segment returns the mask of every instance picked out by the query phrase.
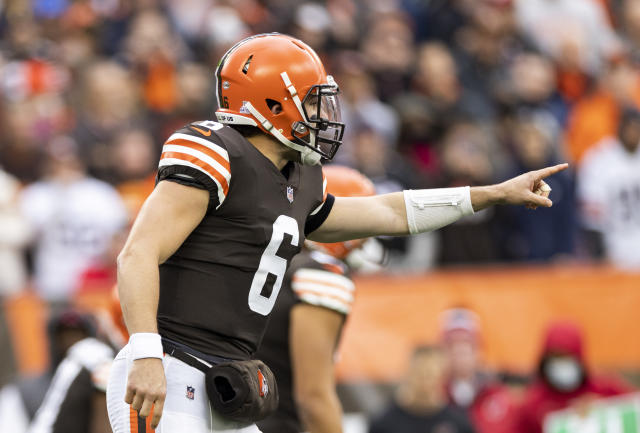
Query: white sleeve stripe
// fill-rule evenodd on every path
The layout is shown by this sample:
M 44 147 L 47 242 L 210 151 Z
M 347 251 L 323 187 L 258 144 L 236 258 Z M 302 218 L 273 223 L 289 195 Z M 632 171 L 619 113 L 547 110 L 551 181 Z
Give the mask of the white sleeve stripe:
M 334 286 L 340 287 L 352 292 L 355 290 L 355 286 L 352 280 L 344 276 L 331 272 L 315 269 L 303 268 L 295 272 L 294 279 L 301 279 L 319 281 Z
M 64 401 L 70 387 L 80 372 L 82 368 L 79 364 L 68 359 L 66 359 L 61 362 L 56 371 L 43 402 L 37 412 L 30 430 L 31 433 L 49 433 L 53 431 L 53 428 L 59 414 L 60 408 Z
M 318 213 L 322 208 L 325 205 L 326 201 L 325 199 L 314 211 L 312 211 L 310 215 L 314 215 Z
M 179 133 L 173 133 L 165 143 L 169 143 L 175 139 L 181 139 L 194 142 L 202 145 L 208 148 L 222 156 L 225 160 L 229 161 L 229 158 L 227 150 L 220 146 L 210 141 L 197 137 L 190 135 Z
M 222 187 L 217 179 L 215 179 L 212 175 L 202 168 L 194 164 L 184 160 L 173 158 L 164 158 L 160 160 L 159 166 L 162 167 L 164 166 L 179 165 L 187 166 L 196 169 L 205 174 L 215 182 L 217 186 L 217 191 L 219 202 L 218 206 L 216 206 L 216 209 L 222 204 L 226 196 L 223 191 Z
M 312 216 L 318 213 L 322 208 L 326 202 L 325 198 L 327 185 L 327 181 L 326 176 L 325 178 L 323 174 L 323 191 L 322 189 L 323 202 L 316 208 L 312 211 L 310 215 L 312 215 Z
M 305 293 L 299 297 L 303 301 L 310 304 L 327 308 L 338 312 L 344 314 L 348 314 L 351 310 L 350 306 L 344 303 L 334 299 L 330 299 L 325 297 L 317 296 L 309 293 Z
M 184 146 L 178 145 L 169 144 L 165 144 L 163 148 L 163 152 L 173 152 L 187 154 L 192 156 L 206 163 L 214 168 L 220 174 L 226 179 L 228 184 L 230 181 L 231 175 L 228 170 L 215 160 L 201 151 Z
M 305 292 L 309 291 L 319 295 L 327 295 L 332 297 L 336 297 L 347 302 L 353 302 L 353 295 L 350 293 L 340 289 L 319 284 L 302 283 L 298 283 L 294 282 L 292 285 L 294 292 Z

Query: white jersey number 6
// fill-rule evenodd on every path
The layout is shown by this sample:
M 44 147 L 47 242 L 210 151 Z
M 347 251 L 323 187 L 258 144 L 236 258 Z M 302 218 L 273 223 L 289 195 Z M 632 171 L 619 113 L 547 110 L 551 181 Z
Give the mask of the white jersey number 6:
M 249 293 L 248 300 L 249 306 L 251 310 L 265 316 L 269 314 L 273 308 L 282 284 L 284 275 L 287 269 L 287 260 L 276 255 L 278 250 L 284 239 L 284 234 L 292 235 L 291 244 L 298 247 L 299 239 L 299 234 L 297 221 L 295 219 L 285 215 L 280 215 L 273 224 L 272 237 L 261 257 L 258 269 L 253 279 Z M 271 292 L 268 297 L 261 294 L 266 282 L 269 274 L 275 275 L 276 279 Z

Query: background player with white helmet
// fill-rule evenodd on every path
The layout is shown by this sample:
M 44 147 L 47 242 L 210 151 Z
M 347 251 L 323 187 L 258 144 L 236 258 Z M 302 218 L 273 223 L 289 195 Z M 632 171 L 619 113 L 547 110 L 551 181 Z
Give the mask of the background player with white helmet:
M 205 374 L 193 365 L 212 365 L 249 360 L 259 344 L 289 263 L 307 238 L 322 242 L 335 242 L 377 235 L 407 235 L 436 229 L 493 204 L 552 206 L 542 179 L 567 167 L 560 165 L 527 173 L 494 186 L 410 191 L 378 196 L 337 199 L 325 193 L 320 159 L 331 159 L 340 145 L 344 128 L 340 120 L 337 83 L 327 75 L 317 55 L 305 43 L 282 34 L 257 35 L 239 42 L 224 55 L 217 69 L 218 122 L 208 121 L 192 123 L 168 137 L 159 165 L 158 184 L 142 208 L 119 259 L 119 290 L 130 342 L 116 357 L 108 389 L 110 419 L 115 432 L 144 431 L 145 417 L 149 428 L 159 427 L 160 432 L 258 431 L 252 420 L 232 421 L 210 407 L 206 392 Z

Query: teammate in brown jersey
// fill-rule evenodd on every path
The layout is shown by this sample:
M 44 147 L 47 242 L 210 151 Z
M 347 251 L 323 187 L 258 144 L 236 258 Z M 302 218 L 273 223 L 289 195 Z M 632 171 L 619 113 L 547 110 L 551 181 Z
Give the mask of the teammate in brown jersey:
M 331 160 L 341 143 L 344 127 L 340 118 L 337 83 L 326 72 L 316 53 L 301 41 L 278 33 L 249 37 L 232 47 L 222 58 L 217 69 L 217 122 L 195 122 L 171 136 L 165 145 L 156 186 L 140 212 L 118 261 L 118 281 L 121 303 L 130 338 L 128 345 L 116 356 L 107 392 L 109 413 L 114 432 L 144 431 L 145 423 L 161 432 L 259 431 L 255 425 L 233 422 L 211 409 L 205 392 L 204 373 L 173 356 L 163 354 L 163 344 L 212 365 L 223 359 L 247 359 L 257 347 L 289 263 L 306 238 L 321 242 L 336 242 L 378 235 L 407 235 L 437 229 L 475 211 L 500 203 L 535 206 L 551 206 L 544 178 L 566 168 L 565 164 L 530 172 L 497 185 L 410 191 L 369 197 L 339 198 L 324 195 L 320 159 Z
M 342 410 L 336 391 L 333 360 L 343 325 L 354 301 L 355 287 L 350 277 L 351 269 L 347 262 L 347 256 L 362 245 L 362 240 L 323 244 L 307 241 L 304 251 L 294 258 L 288 271 L 261 345 L 256 355 L 272 368 L 277 378 L 280 398 L 278 410 L 272 415 L 257 424 L 263 433 L 337 432 L 341 430 Z M 374 186 L 365 176 L 350 168 L 334 165 L 324 168 L 328 192 L 336 197 L 363 197 L 375 194 Z

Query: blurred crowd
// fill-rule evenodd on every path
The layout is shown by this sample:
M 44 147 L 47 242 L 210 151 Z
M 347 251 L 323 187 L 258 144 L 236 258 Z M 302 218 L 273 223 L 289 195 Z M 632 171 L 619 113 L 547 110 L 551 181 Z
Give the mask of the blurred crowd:
M 27 292 L 47 301 L 54 311 L 61 311 L 69 302 L 91 304 L 95 293 L 108 293 L 115 283 L 115 260 L 131 222 L 154 185 L 155 171 L 163 141 L 174 130 L 193 120 L 214 119 L 214 69 L 219 58 L 235 42 L 251 34 L 276 31 L 294 35 L 314 47 L 340 86 L 347 135 L 335 161 L 357 168 L 372 179 L 380 193 L 406 189 L 498 183 L 521 172 L 564 161 L 572 163 L 570 169 L 549 179 L 554 207 L 534 211 L 511 207 L 487 209 L 435 233 L 408 239 L 381 239 L 390 252 L 390 269 L 426 270 L 435 266 L 500 262 L 603 261 L 627 270 L 640 270 L 640 45 L 640 0 L 333 0 L 329 1 L 251 0 L 0 0 L 0 249 L 0 299 Z M 12 370 L 6 353 L 0 354 L 0 387 Z M 421 354 L 437 365 L 440 350 L 428 349 Z M 4 314 L 0 312 L 0 335 L 8 337 Z
M 65 302 L 73 292 L 113 283 L 113 259 L 124 239 L 127 227 L 154 183 L 154 173 L 163 139 L 188 121 L 214 118 L 214 70 L 217 60 L 235 41 L 257 32 L 280 31 L 299 37 L 315 48 L 340 85 L 347 135 L 336 161 L 355 167 L 374 180 L 379 191 L 496 183 L 521 172 L 562 161 L 572 162 L 571 170 L 550 178 L 554 207 L 533 212 L 518 208 L 488 209 L 436 233 L 413 239 L 386 239 L 393 267 L 424 270 L 437 265 L 515 261 L 604 260 L 625 268 L 640 268 L 640 186 L 638 142 L 640 138 L 638 47 L 640 40 L 640 2 L 583 0 L 330 1 L 326 2 L 170 0 L 13 1 L 2 5 L 0 60 L 0 117 L 3 133 L 0 139 L 0 195 L 2 228 L 0 292 L 14 292 L 30 284 L 47 300 Z M 20 266 L 27 250 L 28 267 Z
M 412 356 L 404 379 L 396 389 L 390 405 L 378 415 L 371 419 L 369 433 L 549 433 L 555 432 L 549 422 L 549 416 L 558 416 L 558 411 L 574 411 L 587 419 L 598 400 L 628 395 L 634 391 L 631 386 L 614 375 L 595 371 L 587 362 L 583 331 L 575 324 L 566 320 L 550 323 L 543 338 L 535 370 L 526 386 L 508 386 L 503 379 L 483 364 L 483 340 L 478 318 L 471 310 L 456 308 L 443 312 L 440 342 L 437 346 L 417 347 Z M 611 424 L 621 421 L 614 416 L 604 421 L 606 415 L 600 412 L 597 430 L 585 423 L 578 429 L 565 419 L 561 431 L 568 433 L 593 431 L 617 431 Z M 624 428 L 637 428 L 635 420 Z

